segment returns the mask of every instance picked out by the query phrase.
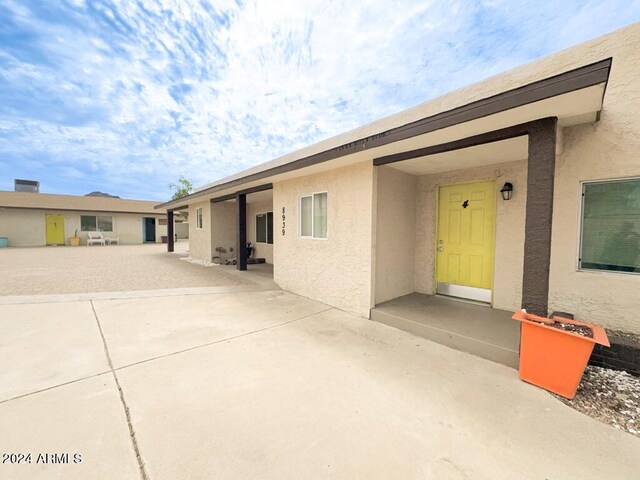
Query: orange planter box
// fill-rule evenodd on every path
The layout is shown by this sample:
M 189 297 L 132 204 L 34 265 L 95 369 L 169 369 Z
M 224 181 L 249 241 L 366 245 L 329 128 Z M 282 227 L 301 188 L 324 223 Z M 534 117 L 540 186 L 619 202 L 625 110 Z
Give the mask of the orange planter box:
M 514 314 L 512 318 L 521 322 L 520 364 L 519 368 L 520 378 L 525 381 L 541 387 L 570 399 L 574 397 L 595 344 L 610 346 L 607 336 L 603 328 L 590 324 L 563 318 L 553 317 L 561 322 L 586 326 L 592 329 L 594 336 L 591 338 L 545 325 L 532 320 L 542 321 L 546 319 L 519 311 Z

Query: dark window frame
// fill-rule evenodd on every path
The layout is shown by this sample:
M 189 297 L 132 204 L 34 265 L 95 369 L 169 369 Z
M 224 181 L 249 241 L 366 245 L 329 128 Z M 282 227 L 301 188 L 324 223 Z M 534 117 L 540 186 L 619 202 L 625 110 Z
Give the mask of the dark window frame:
M 273 210 L 268 212 L 260 212 L 255 214 L 255 240 L 256 244 L 265 244 L 272 245 L 274 237 L 273 234 Z M 264 226 L 259 226 L 258 219 L 264 217 Z M 262 241 L 259 236 L 259 231 L 264 228 L 264 234 Z
M 624 274 L 629 275 L 640 275 L 640 265 L 634 266 L 624 266 L 611 263 L 592 262 L 584 261 L 585 233 L 585 218 L 586 213 L 585 202 L 587 201 L 588 187 L 595 185 L 637 182 L 640 186 L 640 177 L 630 177 L 626 178 L 621 178 L 602 180 L 585 181 L 581 183 L 581 199 L 579 217 L 579 239 L 577 251 L 577 269 L 579 272 Z M 640 232 L 635 233 L 640 235 Z
M 94 231 L 99 232 L 114 232 L 113 227 L 114 226 L 113 215 L 80 215 L 80 232 L 92 232 Z M 100 225 L 99 218 L 109 218 L 111 225 L 111 229 L 107 230 L 108 229 L 100 229 L 99 226 Z M 89 227 L 93 228 L 86 228 L 83 225 L 83 218 L 93 219 L 93 224 Z

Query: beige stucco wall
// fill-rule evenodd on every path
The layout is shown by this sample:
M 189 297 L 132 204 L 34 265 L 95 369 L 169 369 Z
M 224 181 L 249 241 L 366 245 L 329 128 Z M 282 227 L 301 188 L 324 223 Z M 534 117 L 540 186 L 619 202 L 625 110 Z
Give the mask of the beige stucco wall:
M 640 275 L 599 272 L 577 271 L 577 265 L 581 199 L 581 181 L 640 176 L 640 77 L 640 28 L 636 26 L 622 31 L 627 35 L 611 37 L 608 41 L 596 42 L 585 61 L 596 56 L 613 56 L 612 68 L 600 121 L 595 124 L 564 129 L 564 152 L 558 157 L 556 166 L 555 195 L 552 241 L 550 287 L 550 309 L 573 312 L 577 318 L 611 327 L 640 333 L 640 318 L 637 311 L 640 306 Z
M 273 262 L 273 245 L 256 242 L 256 214 L 259 213 L 273 212 L 273 202 L 268 200 L 267 201 L 253 202 L 247 204 L 247 241 L 251 242 L 254 249 L 253 257 L 257 258 L 264 257 L 267 263 L 272 264 Z M 277 219 L 274 214 L 274 242 L 275 240 L 275 234 L 278 230 L 276 228 L 278 217 Z
M 189 237 L 189 223 L 187 222 L 184 222 L 180 223 L 175 223 L 174 228 L 175 233 L 177 234 L 178 239 L 188 239 Z
M 273 192 L 273 210 L 280 213 L 279 221 L 274 226 L 278 234 L 274 236 L 274 279 L 284 289 L 367 318 L 372 302 L 372 224 L 373 166 L 369 161 L 344 168 L 276 183 Z M 327 190 L 328 196 L 328 236 L 327 240 L 313 239 L 301 239 L 298 235 L 298 196 Z M 285 207 L 285 235 L 281 234 L 281 211 Z
M 138 215 L 131 215 L 119 214 L 113 216 L 113 234 L 105 232 L 104 236 L 117 237 L 122 244 L 142 243 L 142 216 Z M 86 237 L 86 233 L 84 233 L 80 236 Z M 159 221 L 156 218 L 156 223 Z
M 23 210 L 3 208 L 0 211 L 0 236 L 4 236 L 8 237 L 10 246 L 22 247 L 23 246 L 37 246 L 45 244 L 45 222 L 44 211 L 30 210 Z
M 212 256 L 220 256 L 215 250 L 216 247 L 224 247 L 228 252 L 222 254 L 222 258 L 236 258 L 236 244 L 237 240 L 236 223 L 236 204 L 233 200 L 232 202 L 224 202 L 211 204 L 211 226 L 212 224 L 211 234 Z
M 416 292 L 431 294 L 435 292 L 434 273 L 435 269 L 436 219 L 438 186 L 442 185 L 484 180 L 494 180 L 496 192 L 496 221 L 493 299 L 493 307 L 510 310 L 521 308 L 522 281 L 524 254 L 524 233 L 526 202 L 526 161 L 519 161 L 423 176 L 418 177 L 417 188 L 415 278 Z M 513 198 L 509 201 L 503 201 L 499 190 L 507 180 L 514 184 Z
M 65 231 L 65 242 L 69 245 L 69 238 L 73 236 L 77 229 L 78 235 L 81 239 L 81 244 L 86 245 L 87 233 L 81 231 L 80 222 L 81 215 L 99 215 L 112 217 L 113 231 L 103 233 L 107 237 L 119 238 L 120 244 L 133 244 L 142 243 L 142 221 L 143 215 L 137 214 L 110 214 L 102 212 L 78 212 L 13 209 L 5 208 L 0 210 L 0 236 L 7 236 L 11 246 L 21 247 L 44 246 L 46 242 L 46 226 L 45 219 L 47 214 L 64 215 Z M 156 217 L 157 242 L 160 242 L 160 235 L 166 235 L 167 226 L 158 226 L 158 221 L 160 217 Z
M 211 204 L 209 200 L 189 205 L 189 256 L 201 260 L 211 261 L 212 257 L 211 227 L 212 223 L 211 210 Z M 202 218 L 202 228 L 197 228 L 197 219 L 196 210 L 201 207 L 203 209 Z
M 379 167 L 376 172 L 376 184 L 377 192 L 376 201 L 375 276 L 375 303 L 380 303 L 415 291 L 415 256 L 416 214 L 416 193 L 417 177 L 399 171 L 389 167 Z
M 156 243 L 161 243 L 161 237 L 168 235 L 168 229 L 167 225 L 159 225 L 159 218 L 166 218 L 166 216 L 163 217 L 156 217 Z M 133 223 L 128 231 L 135 235 L 134 231 L 136 227 Z M 138 220 L 140 225 L 139 230 L 140 228 L 140 238 L 142 238 L 142 228 L 141 224 L 142 220 Z

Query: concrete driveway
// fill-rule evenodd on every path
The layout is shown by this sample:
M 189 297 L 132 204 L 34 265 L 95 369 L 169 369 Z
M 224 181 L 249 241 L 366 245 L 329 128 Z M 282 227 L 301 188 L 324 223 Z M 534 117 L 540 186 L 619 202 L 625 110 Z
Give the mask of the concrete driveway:
M 279 290 L 259 289 L 255 291 L 159 296 L 72 301 L 74 297 L 55 297 L 54 303 L 12 303 L 5 299 L 0 310 L 0 454 L 17 454 L 0 464 L 0 478 L 23 479 L 333 479 L 632 479 L 640 469 L 640 440 L 572 410 L 543 391 L 518 380 L 516 371 Z M 10 463 L 31 454 L 31 463 Z
M 158 244 L 64 247 L 0 248 L 0 266 L 2 274 L 0 285 L 0 296 L 19 295 L 77 294 L 83 293 L 203 287 L 239 285 L 240 281 L 224 274 L 220 268 L 214 267 L 206 268 L 181 260 L 188 255 L 188 241 L 178 241 L 174 254 L 168 254 L 166 245 Z

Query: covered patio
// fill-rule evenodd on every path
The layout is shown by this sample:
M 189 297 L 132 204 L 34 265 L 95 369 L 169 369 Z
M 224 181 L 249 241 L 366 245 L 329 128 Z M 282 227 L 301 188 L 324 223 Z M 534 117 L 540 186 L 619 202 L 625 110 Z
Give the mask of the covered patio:
M 242 271 L 249 269 L 262 276 L 273 278 L 273 261 L 274 223 L 272 184 L 268 183 L 222 195 L 214 196 L 190 211 L 192 218 L 191 223 L 196 227 L 191 236 L 190 256 L 197 259 L 224 265 L 232 262 L 235 269 Z M 175 212 L 189 209 L 188 205 L 180 205 L 168 209 L 169 226 L 172 221 Z M 171 253 L 174 249 L 173 233 L 170 233 L 167 249 Z
M 236 266 L 238 270 L 243 271 L 249 269 L 259 271 L 263 275 L 268 271 L 273 278 L 273 249 L 274 221 L 272 184 L 264 184 L 253 188 L 242 190 L 229 194 L 215 197 L 211 199 L 211 236 L 213 249 L 233 243 L 233 237 L 235 233 L 235 254 L 229 256 L 236 257 Z
M 376 189 L 374 307 L 371 311 L 371 318 L 435 341 L 513 367 L 518 365 L 519 325 L 509 317 L 513 311 L 521 308 L 545 317 L 549 312 L 549 292 L 556 157 L 563 152 L 564 129 L 599 121 L 611 61 L 605 60 L 425 119 L 421 129 L 428 132 L 394 144 L 397 150 L 374 157 Z

